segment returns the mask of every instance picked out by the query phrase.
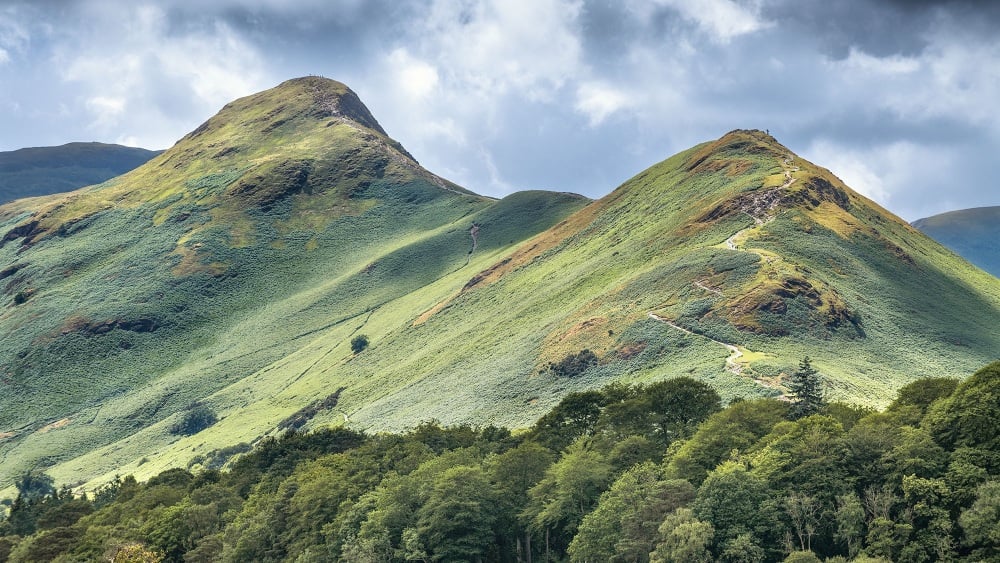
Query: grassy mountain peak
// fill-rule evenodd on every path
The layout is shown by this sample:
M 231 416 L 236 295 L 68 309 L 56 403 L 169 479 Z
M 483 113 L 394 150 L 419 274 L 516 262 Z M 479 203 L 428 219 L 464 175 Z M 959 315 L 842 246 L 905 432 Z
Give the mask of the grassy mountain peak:
M 828 397 L 883 406 L 901 386 L 919 377 L 966 374 L 994 358 L 1000 336 L 989 329 L 1000 314 L 1000 281 L 974 268 L 847 186 L 827 170 L 801 159 L 764 132 L 737 130 L 648 168 L 597 202 L 566 193 L 520 192 L 497 201 L 472 194 L 422 169 L 339 83 L 310 76 L 234 102 L 158 158 L 120 178 L 66 195 L 0 206 L 0 429 L 5 481 L 38 464 L 61 482 L 98 482 L 129 471 L 141 478 L 178 465 L 219 464 L 256 441 L 289 430 L 343 425 L 372 430 L 407 428 L 433 418 L 445 423 L 527 425 L 571 392 L 687 376 L 712 385 L 725 398 L 787 395 L 788 376 L 804 356 L 812 357 Z
M 514 194 L 498 201 L 471 193 L 423 169 L 399 144 L 387 136 L 355 94 L 338 82 L 309 76 L 236 101 L 147 164 L 113 180 L 69 193 L 13 202 L 0 208 L 0 450 L 6 458 L 0 481 L 8 481 L 24 468 L 59 463 L 162 425 L 155 433 L 167 443 L 175 441 L 168 428 L 197 404 L 229 409 L 209 396 L 255 375 L 269 372 L 279 378 L 258 384 L 273 414 L 260 418 L 274 424 L 316 398 L 322 399 L 335 391 L 310 374 L 290 397 L 281 393 L 297 376 L 274 366 L 321 339 L 332 347 L 328 359 L 335 363 L 350 360 L 349 339 L 377 311 L 426 287 L 436 296 L 438 280 L 484 265 L 504 250 L 547 228 L 589 201 L 578 196 L 540 192 Z M 106 472 L 113 456 L 85 464 L 81 475 Z M 238 404 L 253 405 L 258 401 L 245 395 Z
M 0 212 L 8 217 L 24 213 L 31 206 L 31 217 L 19 226 L 24 245 L 67 228 L 103 210 L 125 207 L 134 208 L 152 202 L 171 202 L 160 207 L 156 222 L 188 213 L 180 209 L 192 204 L 208 209 L 233 227 L 234 245 L 245 237 L 246 210 L 270 207 L 282 199 L 305 194 L 292 214 L 303 220 L 319 206 L 323 212 L 353 212 L 348 199 L 376 179 L 390 177 L 404 183 L 418 177 L 451 191 L 470 193 L 423 170 L 401 145 L 389 138 L 356 95 L 342 83 L 319 77 L 307 77 L 286 81 L 275 88 L 234 101 L 147 165 L 107 183 L 65 195 L 52 196 L 43 203 L 15 204 Z

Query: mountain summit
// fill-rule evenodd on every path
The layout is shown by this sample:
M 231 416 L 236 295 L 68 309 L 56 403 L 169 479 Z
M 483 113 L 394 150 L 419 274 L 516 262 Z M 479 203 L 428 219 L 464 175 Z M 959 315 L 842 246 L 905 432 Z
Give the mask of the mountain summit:
M 288 430 L 341 424 L 372 430 L 408 427 L 433 418 L 445 423 L 527 425 L 570 392 L 685 375 L 710 383 L 726 398 L 785 395 L 787 376 L 806 355 L 820 371 L 828 398 L 884 405 L 900 386 L 919 377 L 968 374 L 995 357 L 1000 335 L 990 329 L 1000 317 L 1000 280 L 981 272 L 761 131 L 736 131 L 673 156 L 636 176 L 597 202 L 558 192 L 520 192 L 498 201 L 478 196 L 427 172 L 388 136 L 345 85 L 310 76 L 234 102 L 163 154 L 128 175 L 77 192 L 0 206 L 0 431 L 4 481 L 35 465 L 62 481 L 99 481 L 130 472 L 141 478 L 175 465 L 220 464 L 245 445 Z M 174 430 L 208 408 L 218 421 L 189 435 Z

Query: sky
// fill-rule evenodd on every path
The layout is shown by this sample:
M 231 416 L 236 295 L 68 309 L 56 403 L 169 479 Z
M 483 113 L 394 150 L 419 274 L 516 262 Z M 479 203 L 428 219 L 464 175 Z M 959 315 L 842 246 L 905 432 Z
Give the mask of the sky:
M 600 197 L 639 172 L 677 152 L 737 129 L 765 129 L 797 154 L 831 170 L 849 185 L 908 221 L 961 207 L 1000 205 L 1000 187 L 995 170 L 1000 158 L 1000 2 L 895 0 L 195 0 L 148 2 L 139 0 L 0 0 L 0 151 L 81 141 L 113 142 L 154 149 L 167 148 L 230 101 L 298 76 L 320 75 L 342 81 L 356 91 L 390 136 L 401 142 L 426 168 L 478 193 L 499 197 L 522 189 L 550 189 Z

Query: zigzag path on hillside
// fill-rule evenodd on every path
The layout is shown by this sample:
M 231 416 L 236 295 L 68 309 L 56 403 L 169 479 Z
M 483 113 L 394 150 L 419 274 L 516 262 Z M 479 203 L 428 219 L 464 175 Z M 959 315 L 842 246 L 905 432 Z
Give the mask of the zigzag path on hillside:
M 676 324 L 671 321 L 652 312 L 648 312 L 649 317 L 687 334 L 701 336 L 725 348 L 730 351 L 730 355 L 726 358 L 725 369 L 736 375 L 743 375 L 743 365 L 738 361 L 744 355 L 738 346 L 713 339 L 705 335 L 699 335 Z M 724 243 L 729 250 L 744 252 L 752 252 L 759 255 L 762 260 L 768 260 L 766 256 L 758 252 L 737 248 L 736 239 L 744 235 L 751 230 L 766 224 L 774 219 L 776 215 L 767 215 L 760 217 L 752 213 L 751 210 L 744 209 L 741 211 L 753 219 L 754 224 L 738 231 L 726 239 Z M 791 186 L 796 180 L 791 174 L 800 170 L 798 166 L 792 166 L 792 156 L 788 155 L 782 162 L 783 173 L 786 179 L 775 191 L 779 192 Z M 785 391 L 780 385 L 751 377 L 755 382 L 764 387 L 778 390 L 782 392 L 782 398 L 787 398 Z M 705 285 L 704 280 L 697 280 L 692 283 L 700 289 L 722 296 L 721 290 Z
M 736 239 L 752 229 L 770 222 L 776 217 L 772 215 L 761 218 L 753 214 L 750 211 L 744 210 L 742 211 L 754 220 L 754 225 L 736 232 L 725 241 L 726 246 L 731 250 L 738 250 L 736 243 Z M 800 171 L 800 168 L 791 166 L 792 156 L 787 156 L 783 161 L 785 181 L 776 191 L 781 191 L 791 186 L 797 180 L 792 177 L 792 172 Z
M 742 375 L 742 367 L 737 361 L 743 356 L 742 352 L 737 346 L 719 341 L 705 335 L 700 335 L 680 326 L 665 318 L 657 315 L 650 311 L 648 314 L 650 318 L 666 324 L 675 329 L 690 335 L 697 336 L 701 336 L 728 349 L 731 354 L 726 360 L 726 370 L 738 375 Z

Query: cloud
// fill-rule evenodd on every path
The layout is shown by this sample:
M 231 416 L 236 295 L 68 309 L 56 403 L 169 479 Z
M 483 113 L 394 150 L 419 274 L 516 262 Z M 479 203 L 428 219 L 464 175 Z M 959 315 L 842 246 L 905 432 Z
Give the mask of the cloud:
M 884 75 L 882 76 L 908 74 L 920 70 L 921 62 L 919 58 L 903 56 L 898 54 L 884 57 L 875 57 L 852 46 L 849 56 L 844 60 L 836 64 L 855 71 L 871 76 Z
M 106 127 L 115 125 L 126 109 L 126 103 L 125 99 L 102 96 L 95 96 L 86 100 L 85 106 L 95 118 L 95 125 L 99 127 Z
M 956 179 L 953 173 L 958 164 L 955 151 L 947 147 L 919 144 L 907 141 L 900 141 L 866 147 L 851 147 L 820 138 L 802 152 L 803 156 L 828 168 L 852 188 L 908 220 L 912 220 L 945 210 L 942 205 L 928 205 L 926 201 L 927 196 L 943 197 L 948 190 L 958 194 L 963 188 L 955 185 Z M 913 185 L 924 186 L 923 190 L 913 191 Z M 919 191 L 933 191 L 920 195 Z
M 863 152 L 838 145 L 828 140 L 821 139 L 816 141 L 802 153 L 812 161 L 818 163 L 829 169 L 849 186 L 863 195 L 885 206 L 889 203 L 891 192 L 884 183 L 879 173 L 871 168 L 877 160 L 873 151 Z
M 754 3 L 746 5 L 729 0 L 703 0 L 699 2 L 692 2 L 688 0 L 657 0 L 657 3 L 674 9 L 686 19 L 695 22 L 701 30 L 709 34 L 714 40 L 725 43 L 736 37 L 755 32 L 770 26 L 772 24 L 760 18 L 760 7 Z
M 405 48 L 398 48 L 389 54 L 388 60 L 390 71 L 394 76 L 398 87 L 408 95 L 416 99 L 423 99 L 430 95 L 437 88 L 439 81 L 439 75 L 435 66 L 411 56 Z
M 588 82 L 580 85 L 577 90 L 575 108 L 580 112 L 587 116 L 591 126 L 598 126 L 611 115 L 631 106 L 633 101 L 626 93 L 609 85 L 596 82 Z
M 447 85 L 486 99 L 513 92 L 530 99 L 547 99 L 564 83 L 575 75 L 580 65 L 581 46 L 575 27 L 581 4 L 575 1 L 563 0 L 435 0 L 423 18 L 415 23 L 414 33 L 408 37 L 415 51 L 427 60 L 435 60 L 443 70 Z
M 253 92 L 269 85 L 258 70 L 260 63 L 256 50 L 222 22 L 208 21 L 179 30 L 171 28 L 166 13 L 157 7 L 146 4 L 115 11 L 122 27 L 110 38 L 98 38 L 106 30 L 84 31 L 57 47 L 54 57 L 62 70 L 60 78 L 75 87 L 83 100 L 83 107 L 92 117 L 92 127 L 95 132 L 115 137 L 130 138 L 152 147 L 170 146 L 178 137 L 175 122 L 181 114 L 190 128 L 233 99 Z M 109 18 L 104 5 L 87 6 L 86 14 L 100 21 Z M 120 119 L 127 108 L 128 120 Z
M 168 146 L 232 99 L 299 75 L 320 74 L 343 81 L 356 90 L 386 130 L 431 170 L 488 196 L 537 187 L 601 196 L 623 180 L 674 153 L 737 128 L 767 128 L 788 147 L 842 175 L 846 181 L 905 216 L 940 210 L 939 205 L 1000 204 L 991 164 L 1000 148 L 1000 35 L 1000 4 L 961 0 L 942 2 L 791 0 L 625 0 L 243 0 L 148 2 L 117 0 L 69 0 L 59 3 L 0 0 L 0 61 L 0 107 L 19 109 L 0 113 L 0 147 L 5 149 L 78 140 L 120 140 L 153 148 Z
M 30 38 L 30 34 L 27 28 L 18 21 L 23 15 L 22 10 L 15 6 L 9 6 L 5 8 L 0 5 L 0 46 L 6 50 L 13 50 L 20 51 L 25 49 L 29 43 Z

